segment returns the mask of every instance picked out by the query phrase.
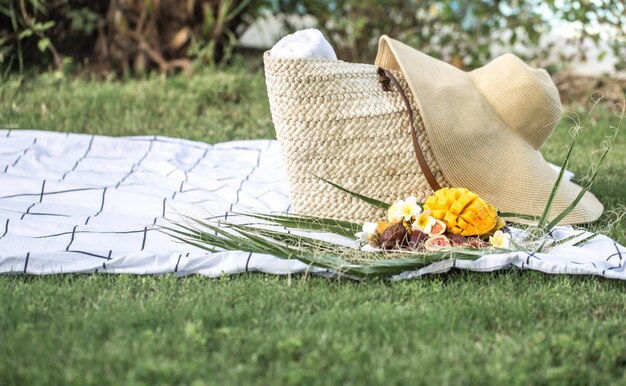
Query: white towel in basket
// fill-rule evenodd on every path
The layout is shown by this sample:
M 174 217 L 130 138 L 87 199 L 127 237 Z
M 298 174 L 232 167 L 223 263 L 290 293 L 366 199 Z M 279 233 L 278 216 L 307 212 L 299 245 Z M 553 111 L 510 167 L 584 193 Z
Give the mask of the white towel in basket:
M 316 58 L 322 58 L 332 60 L 338 60 L 332 47 L 319 30 L 315 29 L 304 29 L 284 37 L 276 43 L 269 53 L 276 58 L 289 59 Z

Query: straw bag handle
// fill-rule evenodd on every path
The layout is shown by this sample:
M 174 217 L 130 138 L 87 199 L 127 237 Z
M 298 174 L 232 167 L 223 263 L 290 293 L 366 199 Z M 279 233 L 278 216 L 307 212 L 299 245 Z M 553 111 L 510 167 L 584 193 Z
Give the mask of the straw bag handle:
M 384 91 L 391 91 L 390 80 L 399 92 L 407 108 L 410 123 L 413 146 L 416 157 L 423 174 L 431 188 L 435 191 L 441 188 L 430 169 L 418 142 L 416 130 L 414 123 L 414 115 L 408 98 L 395 76 L 387 69 L 379 67 L 378 70 L 379 81 L 381 84 Z

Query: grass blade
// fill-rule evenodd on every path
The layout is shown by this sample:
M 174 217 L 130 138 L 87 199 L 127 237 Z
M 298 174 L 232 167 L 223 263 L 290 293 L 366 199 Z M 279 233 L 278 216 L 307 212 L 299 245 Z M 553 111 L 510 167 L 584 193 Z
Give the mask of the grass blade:
M 516 218 L 531 221 L 538 222 L 540 218 L 540 216 L 531 215 L 518 213 L 510 212 L 500 212 L 497 214 L 501 217 L 506 218 Z M 516 221 L 506 220 L 514 223 Z
M 578 247 L 594 238 L 599 235 L 596 233 L 592 233 L 592 234 L 575 243 L 574 246 Z
M 538 228 L 545 232 L 549 231 L 553 228 L 571 212 L 582 199 L 585 193 L 590 189 L 603 162 L 608 153 L 611 149 L 613 140 L 615 139 L 624 116 L 624 112 L 626 108 L 623 103 L 619 106 L 621 110 L 618 123 L 616 127 L 610 126 L 614 130 L 613 134 L 605 139 L 602 143 L 604 150 L 599 161 L 591 164 L 590 168 L 592 172 L 585 185 L 573 202 L 551 221 L 547 225 L 546 223 L 554 202 L 556 193 L 561 183 L 565 169 L 569 161 L 572 150 L 580 133 L 581 129 L 590 117 L 593 110 L 602 98 L 597 98 L 592 106 L 590 111 L 582 124 L 577 125 L 563 165 L 545 207 L 538 225 Z
M 609 138 L 606 144 L 606 146 L 589 179 L 577 196 L 567 208 L 565 209 L 548 224 L 544 228 L 545 230 L 549 230 L 556 226 L 559 222 L 571 212 L 582 199 L 585 193 L 589 191 L 596 177 L 599 170 L 605 159 L 612 147 L 612 143 L 611 141 L 617 133 L 617 130 L 613 137 Z
M 558 176 L 553 186 L 541 216 L 538 223 L 538 227 L 541 229 L 545 229 L 546 222 L 548 221 L 548 217 L 552 209 L 554 202 L 556 198 L 556 194 L 559 188 L 562 181 L 570 159 L 572 151 L 578 138 L 580 134 L 580 128 L 576 128 L 572 140 L 569 146 L 567 154 L 559 172 Z
M 579 232 L 581 233 L 574 234 L 570 236 L 564 238 L 558 241 L 554 242 L 551 246 L 551 248 L 553 248 L 564 244 L 575 239 L 576 238 L 581 236 L 586 232 L 584 231 Z

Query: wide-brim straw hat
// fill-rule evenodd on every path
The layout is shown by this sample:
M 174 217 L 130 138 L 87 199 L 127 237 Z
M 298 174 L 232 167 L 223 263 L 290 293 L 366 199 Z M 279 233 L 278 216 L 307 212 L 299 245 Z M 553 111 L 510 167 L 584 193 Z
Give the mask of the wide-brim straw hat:
M 557 177 L 556 173 L 538 151 L 553 130 L 561 115 L 561 107 L 557 90 L 547 73 L 530 67 L 513 55 L 505 55 L 472 72 L 465 72 L 433 58 L 383 35 L 375 65 L 351 63 L 338 60 L 301 58 L 277 58 L 266 52 L 264 56 L 266 82 L 273 121 L 286 165 L 291 203 L 290 212 L 351 221 L 376 221 L 385 217 L 384 211 L 334 187 L 321 179 L 331 181 L 352 191 L 388 203 L 414 195 L 422 202 L 439 187 L 464 187 L 475 192 L 502 211 L 536 216 L 541 214 Z M 575 208 L 561 223 L 571 224 L 593 221 L 601 215 L 603 207 L 592 194 L 587 193 Z M 564 180 L 557 194 L 551 218 L 562 212 L 575 198 L 582 188 Z
M 466 72 L 386 36 L 381 36 L 375 65 L 400 72 L 407 82 L 420 115 L 437 166 L 449 186 L 469 188 L 501 211 L 540 216 L 559 174 L 542 157 L 539 149 L 553 131 L 562 114 L 558 90 L 545 70 L 532 68 L 514 55 L 506 54 L 475 70 Z M 594 221 L 603 213 L 603 205 L 588 191 L 582 199 L 561 224 L 574 224 Z M 581 187 L 569 181 L 563 181 L 557 193 L 550 217 L 554 217 L 568 207 L 581 191 Z

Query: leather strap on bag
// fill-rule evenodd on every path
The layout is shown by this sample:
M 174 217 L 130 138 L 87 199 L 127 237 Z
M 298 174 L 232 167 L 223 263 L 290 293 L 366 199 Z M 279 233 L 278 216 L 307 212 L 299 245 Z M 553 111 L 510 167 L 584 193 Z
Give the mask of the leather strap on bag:
M 387 69 L 379 67 L 378 70 L 379 81 L 384 91 L 391 91 L 390 83 L 392 83 L 399 92 L 406 106 L 409 117 L 414 152 L 416 156 L 419 165 L 423 174 L 431 188 L 435 191 L 441 188 L 430 169 L 427 163 L 423 153 L 419 145 L 417 137 L 417 133 L 414 122 L 414 115 L 408 98 L 394 75 Z

